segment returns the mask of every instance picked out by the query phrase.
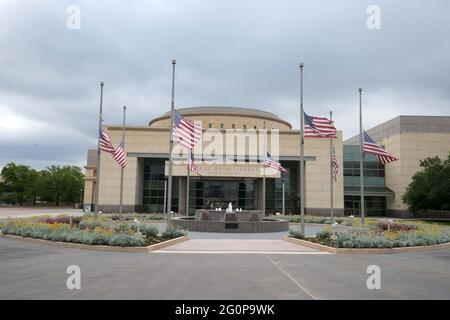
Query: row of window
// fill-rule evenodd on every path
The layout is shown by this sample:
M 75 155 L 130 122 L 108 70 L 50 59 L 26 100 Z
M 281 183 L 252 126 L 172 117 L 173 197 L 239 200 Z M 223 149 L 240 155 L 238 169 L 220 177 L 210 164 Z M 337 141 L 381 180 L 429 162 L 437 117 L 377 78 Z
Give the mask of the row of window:
M 222 129 L 224 128 L 224 124 L 222 122 L 220 125 L 221 130 Z M 243 129 L 247 129 L 247 125 L 245 123 L 243 126 Z M 213 128 L 211 123 L 209 123 L 208 126 L 208 128 Z M 232 124 L 232 129 L 235 129 L 236 128 L 235 124 Z M 257 126 L 252 127 L 256 130 L 257 128 Z
M 165 186 L 164 165 L 165 159 L 144 159 L 144 172 L 143 195 L 143 212 L 164 212 L 164 190 Z M 171 211 L 178 212 L 178 204 L 179 190 L 178 186 L 179 182 L 179 177 L 173 177 Z
M 364 196 L 365 202 L 365 212 L 367 216 L 386 216 L 386 197 L 378 196 L 380 197 L 374 196 Z M 344 196 L 344 211 L 346 216 L 350 215 L 359 216 L 360 214 L 361 201 L 359 196 Z
M 255 186 L 255 180 L 243 181 L 216 181 L 191 179 L 190 184 L 190 193 L 189 210 L 192 215 L 195 209 L 206 208 L 217 206 L 219 203 L 232 200 L 233 205 L 245 209 L 255 209 L 257 205 Z M 280 162 L 288 170 L 289 174 L 282 175 L 280 179 L 266 179 L 266 209 L 270 212 L 281 211 L 282 207 L 282 198 L 283 182 L 285 191 L 285 205 L 286 211 L 296 212 L 298 208 L 298 195 L 297 186 L 298 164 L 295 162 Z M 164 166 L 164 159 L 144 159 L 143 207 L 144 212 L 162 212 L 164 208 L 164 189 L 165 185 Z M 178 212 L 179 186 L 179 178 L 174 176 L 172 192 L 172 204 L 171 208 L 174 212 Z

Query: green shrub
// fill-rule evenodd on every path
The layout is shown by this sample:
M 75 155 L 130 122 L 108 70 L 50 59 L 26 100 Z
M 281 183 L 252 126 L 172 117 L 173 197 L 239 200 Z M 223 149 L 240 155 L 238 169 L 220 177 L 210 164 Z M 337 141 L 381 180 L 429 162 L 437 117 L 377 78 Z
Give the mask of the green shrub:
M 130 224 L 126 223 L 116 223 L 111 226 L 111 228 L 112 230 L 117 233 L 128 233 L 132 231 L 137 231 Z
M 120 234 L 113 236 L 109 241 L 109 245 L 111 246 L 130 247 L 143 246 L 145 245 L 145 241 L 143 237 L 139 235 L 131 235 Z
M 162 237 L 166 239 L 171 239 L 179 237 L 184 236 L 188 233 L 187 232 L 183 230 L 181 230 L 172 225 L 168 225 L 166 229 L 167 230 L 162 233 Z
M 329 241 L 332 234 L 331 230 L 327 229 L 325 229 L 318 231 L 316 234 L 316 239 L 320 241 Z
M 140 232 L 148 238 L 152 238 L 157 237 L 158 233 L 159 235 L 159 230 L 156 226 L 152 225 L 144 225 L 140 228 Z
M 409 233 L 401 233 L 394 241 L 394 247 L 402 247 L 421 246 L 432 245 L 450 242 L 450 235 L 447 233 L 443 233 L 435 235 L 426 235 L 413 233 L 407 234 Z
M 103 216 L 97 216 L 97 217 L 90 215 L 85 215 L 79 224 L 80 229 L 90 229 L 92 230 L 96 228 L 96 227 L 100 227 L 108 222 L 107 218 Z
M 303 239 L 305 238 L 303 233 L 300 232 L 295 230 L 290 229 L 289 232 L 289 236 L 295 238 L 299 239 Z
M 378 236 L 371 237 L 367 236 L 356 236 L 343 232 L 336 232 L 336 238 L 335 243 L 338 248 L 393 248 L 393 242 L 385 238 Z
M 321 216 L 305 215 L 304 217 L 305 223 L 327 224 L 332 224 L 331 221 L 331 217 L 327 216 Z M 301 221 L 301 216 L 299 215 L 274 215 L 269 218 L 287 220 L 290 222 L 295 223 L 300 223 Z M 353 219 L 340 217 L 336 217 L 335 216 L 334 221 L 340 223 L 347 221 L 349 221 L 351 226 L 351 220 Z

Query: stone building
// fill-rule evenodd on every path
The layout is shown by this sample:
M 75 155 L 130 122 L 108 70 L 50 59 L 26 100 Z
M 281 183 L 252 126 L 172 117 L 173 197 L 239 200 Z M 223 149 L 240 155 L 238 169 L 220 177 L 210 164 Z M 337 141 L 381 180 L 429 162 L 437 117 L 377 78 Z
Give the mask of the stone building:
M 285 213 L 299 213 L 299 129 L 293 129 L 291 124 L 272 113 L 253 109 L 232 107 L 195 107 L 178 109 L 183 116 L 202 125 L 204 135 L 192 153 L 201 175 L 191 174 L 189 180 L 189 210 L 186 210 L 187 166 L 187 152 L 175 142 L 173 174 L 172 211 L 184 214 L 194 214 L 195 209 L 223 207 L 231 201 L 234 207 L 246 209 L 261 209 L 263 198 L 262 178 L 266 177 L 266 212 L 282 212 L 284 184 Z M 377 163 L 374 157 L 366 156 L 367 214 L 372 215 L 407 215 L 407 207 L 401 203 L 401 197 L 412 176 L 419 168 L 419 160 L 429 156 L 446 156 L 450 150 L 450 117 L 417 117 L 401 116 L 367 131 L 373 138 L 399 157 L 401 161 L 384 166 Z M 168 169 L 170 122 L 170 112 L 152 120 L 145 126 L 127 126 L 125 131 L 126 167 L 124 171 L 124 191 L 123 200 L 125 212 L 163 212 Z M 306 214 L 328 215 L 330 210 L 330 139 L 305 139 L 306 172 Z M 99 210 L 106 212 L 118 212 L 119 202 L 120 168 L 109 154 L 102 153 L 100 160 L 100 178 L 96 175 L 97 150 L 88 150 L 86 168 L 84 206 L 94 208 L 96 181 L 100 181 Z M 342 132 L 338 130 L 337 137 L 333 141 L 340 167 L 337 180 L 334 184 L 334 206 L 336 215 L 359 214 L 357 171 L 352 168 L 358 154 L 357 137 L 352 138 L 343 143 Z M 267 151 L 288 170 L 288 174 L 282 174 L 272 169 L 263 169 Z M 121 139 L 122 126 L 104 125 L 111 138 L 113 145 L 117 146 Z

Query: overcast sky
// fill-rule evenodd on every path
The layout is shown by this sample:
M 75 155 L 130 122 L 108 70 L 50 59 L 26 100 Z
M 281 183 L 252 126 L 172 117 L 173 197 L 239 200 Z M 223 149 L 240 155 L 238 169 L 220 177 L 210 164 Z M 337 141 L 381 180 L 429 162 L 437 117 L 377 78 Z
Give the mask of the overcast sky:
M 177 58 L 176 91 L 176 107 L 199 106 L 236 106 L 257 108 L 275 113 L 298 128 L 299 83 L 298 62 L 305 62 L 305 111 L 312 115 L 326 116 L 330 109 L 334 110 L 336 124 L 346 139 L 358 132 L 358 87 L 364 87 L 364 125 L 369 128 L 401 114 L 450 115 L 450 4 L 449 0 L 329 1 L 236 1 L 142 0 L 124 1 L 0 0 L 0 166 L 12 161 L 40 168 L 53 164 L 84 165 L 87 149 L 96 147 L 98 119 L 99 81 L 105 81 L 104 116 L 106 124 L 121 124 L 121 109 L 124 104 L 128 106 L 128 124 L 147 125 L 149 120 L 170 109 L 171 59 Z M 369 5 L 378 5 L 381 10 L 381 30 L 368 30 L 366 23 L 369 16 L 366 12 Z M 78 5 L 81 11 L 81 29 L 70 30 L 66 27 L 69 5 Z

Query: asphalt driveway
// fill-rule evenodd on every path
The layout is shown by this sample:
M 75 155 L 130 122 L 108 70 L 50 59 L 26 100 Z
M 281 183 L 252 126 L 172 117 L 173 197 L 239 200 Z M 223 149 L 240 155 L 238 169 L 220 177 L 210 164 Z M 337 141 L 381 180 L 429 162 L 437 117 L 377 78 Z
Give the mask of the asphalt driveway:
M 247 254 L 221 253 L 124 253 L 102 252 L 56 247 L 4 239 L 0 239 L 0 299 L 244 299 L 432 299 L 450 299 L 450 250 L 400 254 L 356 256 L 350 255 L 278 254 L 252 253 Z M 81 290 L 69 290 L 66 286 L 67 277 L 66 270 L 69 265 L 78 265 L 81 270 Z M 369 265 L 378 265 L 381 270 L 381 289 L 369 290 L 365 284 L 369 275 L 365 271 Z

